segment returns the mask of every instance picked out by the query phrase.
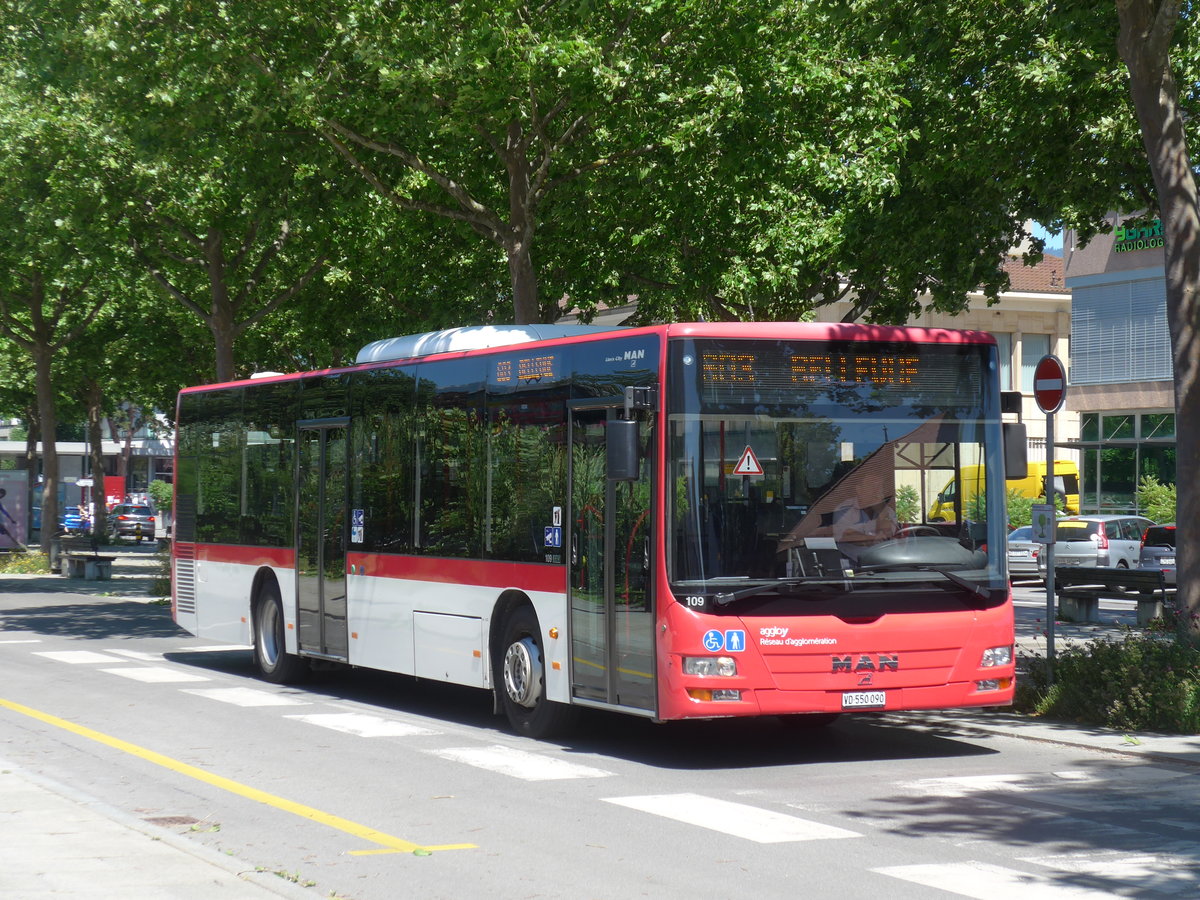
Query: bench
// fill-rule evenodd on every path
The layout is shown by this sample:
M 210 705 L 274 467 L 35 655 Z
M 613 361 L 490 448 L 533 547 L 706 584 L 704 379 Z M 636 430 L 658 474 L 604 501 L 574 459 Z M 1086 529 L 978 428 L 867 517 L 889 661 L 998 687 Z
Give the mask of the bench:
M 1099 622 L 1099 599 L 1133 599 L 1137 601 L 1137 624 L 1142 627 L 1163 616 L 1165 603 L 1173 601 L 1175 589 L 1167 585 L 1161 570 L 1090 567 L 1061 567 L 1055 566 L 1055 587 L 1058 598 L 1059 615 L 1066 620 L 1085 622 Z
M 87 580 L 111 580 L 113 556 L 99 554 L 99 540 L 95 535 L 64 535 L 60 537 L 60 572 L 70 578 L 81 578 Z

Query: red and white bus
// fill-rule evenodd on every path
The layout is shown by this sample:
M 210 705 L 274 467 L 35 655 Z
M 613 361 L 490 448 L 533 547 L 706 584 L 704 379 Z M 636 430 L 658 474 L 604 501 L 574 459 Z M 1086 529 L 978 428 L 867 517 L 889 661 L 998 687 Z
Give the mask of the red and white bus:
M 704 717 L 778 715 L 816 724 L 848 711 L 1009 705 L 1014 691 L 1014 617 L 1006 570 L 1004 448 L 996 345 L 987 333 L 826 324 L 706 323 L 617 329 L 542 326 L 466 328 L 377 342 L 364 348 L 352 367 L 184 389 L 178 402 L 172 610 L 176 623 L 197 636 L 251 645 L 263 679 L 293 682 L 318 663 L 364 667 L 488 689 L 519 733 L 542 737 L 562 727 L 577 707 L 598 707 L 663 720 Z M 985 473 L 984 492 L 950 521 L 925 521 L 937 492 L 967 469 Z

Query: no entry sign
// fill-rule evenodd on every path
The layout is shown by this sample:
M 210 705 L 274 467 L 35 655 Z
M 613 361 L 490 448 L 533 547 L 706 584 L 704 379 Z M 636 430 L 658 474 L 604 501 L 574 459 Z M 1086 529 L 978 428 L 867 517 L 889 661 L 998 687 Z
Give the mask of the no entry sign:
M 1046 355 L 1038 361 L 1034 375 L 1034 392 L 1036 401 L 1040 409 L 1047 414 L 1056 413 L 1061 407 L 1065 398 L 1066 376 L 1063 364 L 1056 356 Z

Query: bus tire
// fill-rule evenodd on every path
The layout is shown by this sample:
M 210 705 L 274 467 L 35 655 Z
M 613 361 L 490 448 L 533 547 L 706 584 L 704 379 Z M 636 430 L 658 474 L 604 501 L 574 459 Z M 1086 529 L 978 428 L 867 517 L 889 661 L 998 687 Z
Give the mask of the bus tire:
M 298 682 L 306 676 L 309 670 L 306 662 L 297 656 L 286 652 L 285 629 L 281 598 L 278 586 L 273 580 L 269 580 L 258 593 L 254 611 L 254 659 L 260 677 L 266 681 L 278 684 L 286 684 Z
M 505 619 L 500 633 L 501 639 L 494 667 L 494 683 L 501 706 L 516 733 L 535 739 L 549 738 L 567 728 L 574 719 L 576 710 L 568 705 L 549 701 L 546 696 L 544 654 L 538 621 L 532 606 L 522 605 L 512 610 Z

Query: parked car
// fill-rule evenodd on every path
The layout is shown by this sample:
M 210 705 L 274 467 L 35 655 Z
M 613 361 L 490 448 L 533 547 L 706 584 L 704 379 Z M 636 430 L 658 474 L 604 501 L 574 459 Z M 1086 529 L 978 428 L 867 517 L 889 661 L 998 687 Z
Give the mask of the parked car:
M 111 511 L 108 517 L 108 532 L 118 537 L 133 537 L 139 542 L 144 538 L 150 540 L 155 539 L 156 520 L 152 509 L 149 505 L 129 504 L 120 504 Z
M 1008 569 L 1010 578 L 1027 577 L 1038 577 L 1038 559 L 1043 546 L 1032 541 L 1032 526 L 1022 526 L 1009 533 L 1007 540 L 1007 549 Z
M 60 523 L 62 531 L 69 534 L 76 534 L 83 533 L 86 529 L 86 523 L 81 510 L 79 506 L 68 506 L 64 510 Z
M 1130 568 L 1137 567 L 1140 560 L 1142 535 L 1154 523 L 1144 517 L 1128 515 L 1068 516 L 1057 521 L 1057 539 L 1054 545 L 1055 566 L 1111 567 Z M 1042 553 L 1038 559 L 1039 572 L 1045 575 L 1047 553 Z
M 1145 569 L 1157 569 L 1162 571 L 1165 583 L 1169 585 L 1176 585 L 1176 524 L 1165 524 L 1163 525 L 1153 525 L 1147 528 L 1142 538 L 1139 567 Z

